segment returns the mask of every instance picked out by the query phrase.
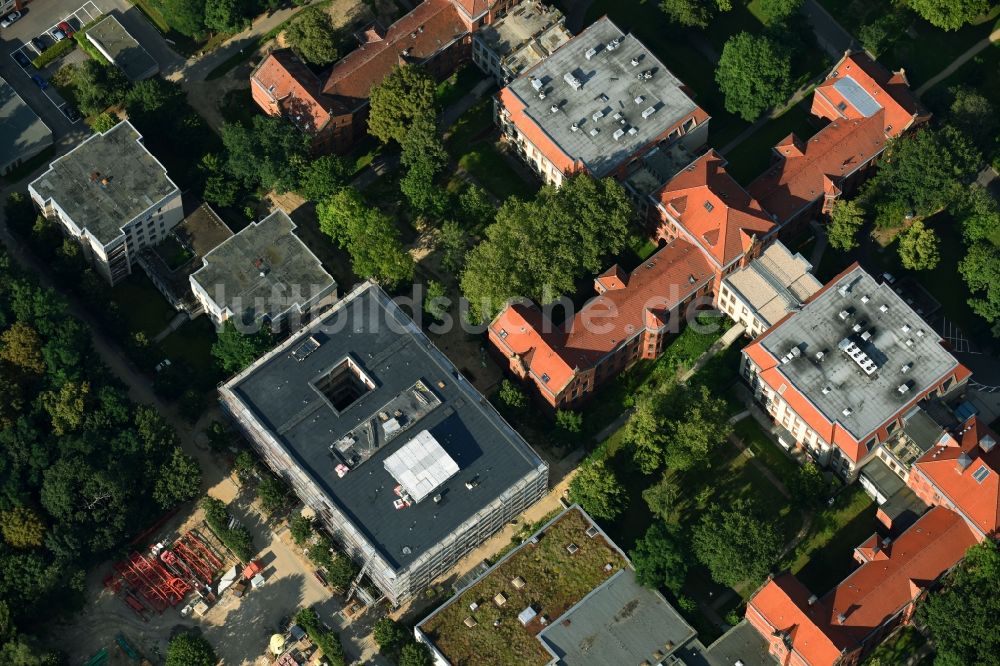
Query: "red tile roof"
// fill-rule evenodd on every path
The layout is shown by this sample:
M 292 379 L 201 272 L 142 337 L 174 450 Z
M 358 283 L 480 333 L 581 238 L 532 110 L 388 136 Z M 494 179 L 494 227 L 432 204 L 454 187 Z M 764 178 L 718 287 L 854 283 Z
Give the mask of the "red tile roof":
M 632 337 L 646 327 L 646 311 L 666 313 L 715 276 L 715 272 L 695 246 L 678 238 L 665 246 L 630 273 L 624 289 L 610 290 L 590 300 L 569 324 L 562 354 L 573 366 L 590 367 L 624 340 Z
M 257 86 L 264 95 L 275 100 L 286 115 L 302 129 L 308 132 L 315 132 L 322 128 L 329 122 L 331 115 L 319 92 L 319 81 L 309 68 L 289 49 L 281 49 L 270 53 L 258 66 L 251 75 L 251 85 Z
M 468 29 L 451 0 L 425 0 L 391 26 L 386 32 L 384 39 L 362 45 L 335 63 L 323 88 L 323 92 L 331 96 L 347 110 L 357 109 L 367 102 L 371 88 L 385 78 L 395 65 L 405 62 L 421 62 L 429 58 L 456 39 L 468 34 Z
M 660 250 L 622 280 L 623 274 L 616 265 L 597 278 L 603 282 L 609 279 L 622 281 L 621 288 L 612 288 L 590 300 L 563 329 L 546 333 L 544 326 L 551 326 L 536 306 L 510 305 L 491 323 L 491 328 L 525 364 L 537 378 L 550 377 L 545 386 L 556 395 L 570 382 L 578 369 L 593 367 L 600 359 L 624 341 L 640 333 L 649 323 L 665 321 L 667 312 L 714 277 L 715 273 L 695 246 L 683 240 L 675 240 Z M 647 320 L 647 310 L 656 315 L 652 320 Z
M 894 542 L 885 547 L 885 557 L 879 557 L 862 565 L 823 598 L 808 604 L 809 591 L 789 573 L 778 576 L 751 598 L 749 604 L 775 628 L 789 633 L 792 647 L 813 666 L 833 665 L 843 650 L 851 651 L 860 646 L 870 633 L 891 619 L 923 590 L 961 560 L 969 547 L 977 543 L 977 538 L 960 516 L 944 507 L 935 507 L 917 521 Z
M 835 186 L 836 182 L 867 163 L 884 149 L 887 138 L 899 136 L 913 124 L 916 117 L 924 113 L 909 90 L 903 73 L 891 74 L 862 52 L 844 57 L 815 92 L 812 110 L 815 114 L 833 121 L 807 141 L 791 135 L 776 145 L 774 150 L 782 159 L 747 187 L 752 195 L 783 224 Z M 838 89 L 838 83 L 847 79 L 858 86 L 877 107 L 875 112 L 857 106 Z
M 491 4 L 491 0 L 453 0 L 467 14 L 472 18 L 475 18 L 481 15 L 488 10 Z
M 766 212 L 725 170 L 725 161 L 715 150 L 710 150 L 672 178 L 655 196 L 709 256 L 723 266 L 742 256 L 749 248 L 753 237 L 762 238 L 776 227 Z
M 996 443 L 1000 437 L 977 417 L 971 417 L 947 444 L 933 447 L 914 464 L 937 489 L 945 497 L 979 529 L 987 535 L 995 535 L 1000 529 L 1000 447 Z M 990 440 L 993 448 L 986 452 L 980 442 L 990 447 Z

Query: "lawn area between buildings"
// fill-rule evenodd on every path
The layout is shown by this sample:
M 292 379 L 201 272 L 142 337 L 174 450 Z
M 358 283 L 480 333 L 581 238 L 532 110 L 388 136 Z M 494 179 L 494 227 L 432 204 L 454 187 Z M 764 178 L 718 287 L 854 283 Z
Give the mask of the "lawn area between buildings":
M 499 666 L 544 666 L 550 657 L 535 636 L 541 625 L 537 619 L 523 626 L 516 616 L 530 605 L 552 619 L 559 617 L 592 590 L 625 566 L 624 559 L 601 537 L 590 538 L 585 534 L 588 524 L 581 514 L 573 510 L 544 531 L 537 544 L 526 545 L 449 605 L 441 610 L 422 627 L 425 632 L 453 663 L 490 663 Z M 493 602 L 497 594 L 503 594 L 506 600 L 502 607 Z M 511 582 L 518 577 L 524 581 L 524 586 L 518 589 Z M 474 617 L 476 624 L 470 628 L 464 622 L 467 617 Z M 572 555 L 566 550 L 571 542 L 579 548 Z M 479 604 L 474 613 L 469 608 L 472 603 Z
M 788 556 L 784 564 L 803 584 L 820 597 L 842 581 L 857 565 L 852 555 L 854 548 L 875 532 L 875 515 L 877 507 L 861 486 L 857 482 L 843 490 L 836 498 L 832 506 L 826 506 L 815 512 L 809 532 L 803 540 Z
M 118 310 L 130 337 L 136 333 L 143 333 L 150 341 L 168 325 L 177 312 L 164 298 L 142 270 L 137 269 L 129 276 L 110 289 L 110 295 L 113 302 L 118 305 Z
M 912 12 L 907 15 L 913 18 L 906 32 L 901 32 L 899 38 L 879 59 L 882 64 L 894 70 L 904 67 L 910 84 L 913 90 L 941 71 L 956 58 L 981 39 L 988 36 L 995 27 L 994 23 L 1000 12 L 1000 6 L 996 6 L 979 24 L 965 26 L 956 31 L 945 31 L 935 27 Z M 890 0 L 820 0 L 820 4 L 832 14 L 842 26 L 856 36 L 860 27 L 890 13 L 895 3 Z
M 893 634 L 873 651 L 866 664 L 900 664 L 907 663 L 908 659 L 913 656 L 926 644 L 927 640 L 913 625 L 906 625 Z M 933 663 L 933 652 L 916 662 L 913 666 L 928 666 Z
M 773 158 L 772 148 L 780 141 L 793 132 L 802 140 L 807 140 L 817 131 L 819 124 L 809 111 L 808 100 L 788 108 L 781 116 L 774 118 L 748 137 L 725 155 L 728 163 L 726 169 L 740 184 L 746 186 L 769 167 Z

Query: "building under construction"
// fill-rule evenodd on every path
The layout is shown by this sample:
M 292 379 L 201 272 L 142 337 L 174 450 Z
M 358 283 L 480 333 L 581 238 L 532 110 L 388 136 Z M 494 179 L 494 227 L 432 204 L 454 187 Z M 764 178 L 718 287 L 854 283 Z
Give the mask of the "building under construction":
M 541 497 L 547 489 L 548 467 L 380 287 L 366 282 L 344 298 L 330 312 L 317 319 L 220 388 L 221 403 L 276 474 L 285 479 L 394 605 L 418 592 Z

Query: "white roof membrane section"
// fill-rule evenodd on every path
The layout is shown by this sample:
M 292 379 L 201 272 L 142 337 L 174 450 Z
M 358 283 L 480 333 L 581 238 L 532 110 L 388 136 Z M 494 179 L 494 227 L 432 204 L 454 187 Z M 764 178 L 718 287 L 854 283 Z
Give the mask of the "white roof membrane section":
M 402 487 L 403 491 L 417 504 L 429 495 L 459 471 L 458 465 L 441 446 L 429 431 L 423 430 L 384 461 L 385 468 Z

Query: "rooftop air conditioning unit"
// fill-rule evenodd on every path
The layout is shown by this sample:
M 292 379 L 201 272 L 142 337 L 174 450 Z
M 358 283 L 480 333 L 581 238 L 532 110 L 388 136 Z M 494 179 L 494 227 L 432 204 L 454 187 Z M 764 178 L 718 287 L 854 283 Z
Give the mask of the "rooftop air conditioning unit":
M 585 57 L 588 61 L 592 59 L 597 53 L 597 49 L 595 48 L 589 48 L 585 53 Z
M 616 140 L 620 140 L 625 133 L 626 132 L 622 129 L 617 129 L 613 134 L 613 138 Z
M 656 110 L 654 106 L 650 106 L 645 109 L 642 113 L 643 119 L 647 119 L 654 114 Z

